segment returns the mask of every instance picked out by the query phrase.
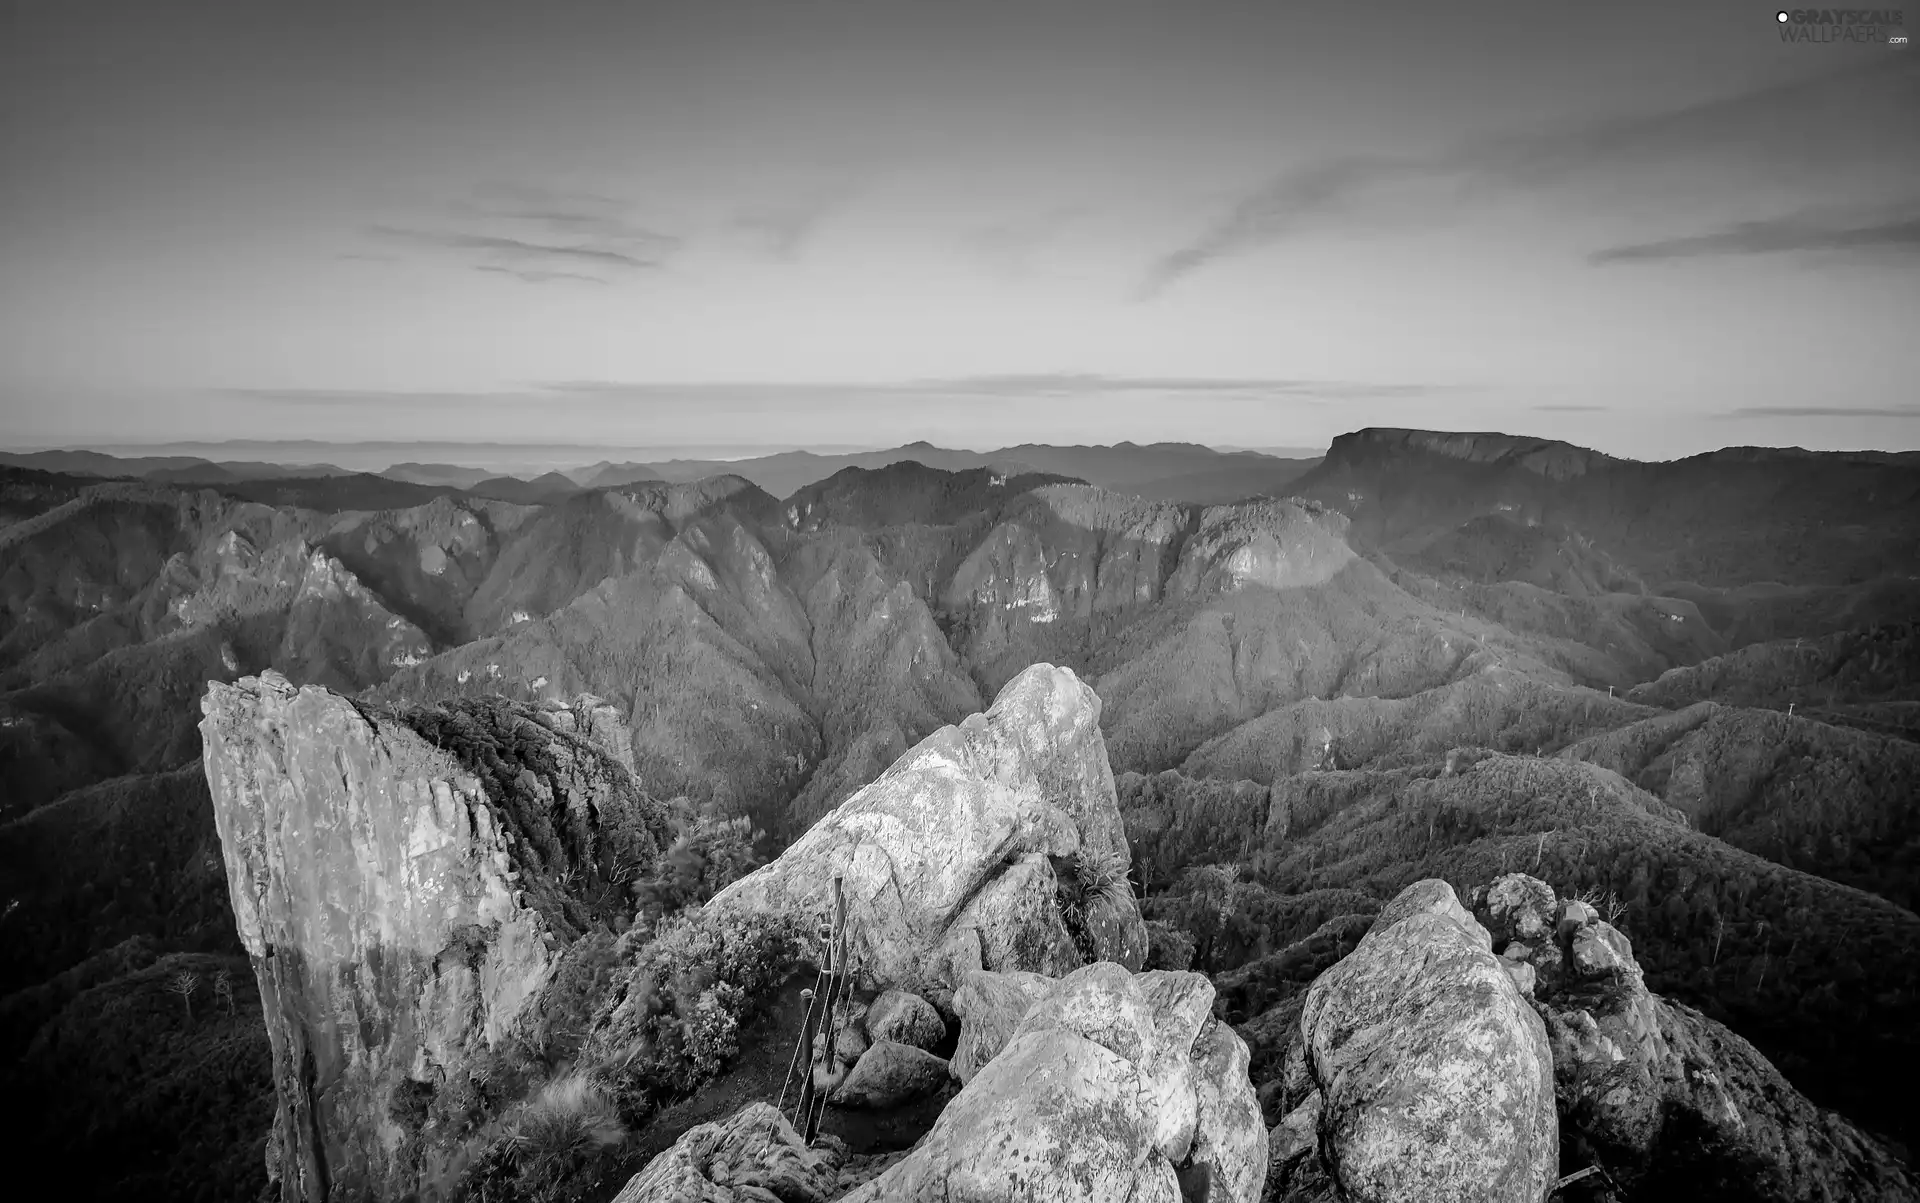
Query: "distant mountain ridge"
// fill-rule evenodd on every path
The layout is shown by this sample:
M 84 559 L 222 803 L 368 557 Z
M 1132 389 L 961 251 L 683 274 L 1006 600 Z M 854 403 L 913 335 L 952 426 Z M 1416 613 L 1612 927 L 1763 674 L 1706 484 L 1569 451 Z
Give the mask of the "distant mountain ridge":
M 1052 446 L 1032 443 L 987 452 L 942 448 L 922 440 L 896 448 L 828 454 L 807 450 L 786 451 L 747 459 L 674 458 L 656 462 L 607 460 L 531 473 L 445 462 L 398 461 L 376 474 L 397 484 L 468 491 L 487 497 L 529 504 L 551 502 L 583 489 L 615 488 L 642 482 L 688 483 L 719 475 L 738 475 L 776 497 L 785 497 L 848 468 L 879 469 L 907 460 L 947 472 L 985 468 L 1004 475 L 1052 474 L 1156 500 L 1217 504 L 1277 493 L 1318 462 L 1314 458 L 1284 459 L 1252 451 L 1227 452 L 1196 444 L 1177 443 Z M 103 478 L 137 478 L 184 485 L 239 486 L 268 481 L 342 479 L 368 475 L 329 464 L 282 465 L 253 461 L 213 461 L 189 456 L 121 457 L 85 450 L 0 454 L 0 465 Z M 311 505 L 305 497 L 262 495 L 257 488 L 247 494 L 252 500 Z M 360 508 L 384 508 L 424 501 L 383 493 L 380 503 Z

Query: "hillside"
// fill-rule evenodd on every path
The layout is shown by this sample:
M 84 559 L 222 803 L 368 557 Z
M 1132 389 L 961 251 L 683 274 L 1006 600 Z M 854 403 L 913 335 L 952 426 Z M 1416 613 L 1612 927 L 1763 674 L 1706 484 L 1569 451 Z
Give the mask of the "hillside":
M 1777 862 L 1868 890 L 1911 910 L 1920 904 L 1920 744 L 1770 711 L 1729 707 L 1709 702 L 1619 726 L 1566 747 L 1560 755 L 1608 767 L 1685 814 L 1694 828 Z
M 1810 1096 L 1908 1142 L 1917 1134 L 1895 1086 L 1920 1056 L 1912 1028 L 1897 1017 L 1920 1002 L 1920 917 L 1879 897 L 1774 863 L 1691 829 L 1681 815 L 1611 771 L 1569 760 L 1482 754 L 1418 768 L 1301 774 L 1275 785 L 1256 829 L 1254 813 L 1225 813 L 1178 786 L 1155 784 L 1172 829 L 1226 827 L 1218 838 L 1189 833 L 1187 841 L 1241 840 L 1229 862 L 1245 868 L 1217 884 L 1204 876 L 1175 883 L 1170 894 L 1214 898 L 1197 915 L 1228 913 L 1235 917 L 1227 934 L 1199 927 L 1200 939 L 1235 940 L 1248 960 L 1286 943 L 1286 930 L 1264 945 L 1254 935 L 1293 898 L 1309 906 L 1290 930 L 1302 934 L 1347 903 L 1326 891 L 1348 891 L 1381 901 L 1420 878 L 1441 877 L 1461 887 L 1518 869 L 1617 901 L 1650 987 L 1696 1006 L 1746 1036 Z M 1241 1004 L 1249 1016 L 1286 999 L 1283 991 Z M 1183 907 L 1148 900 L 1148 916 L 1183 915 Z
M 1914 739 L 1920 732 L 1920 713 L 1913 708 L 1920 693 L 1920 634 L 1912 621 L 1837 632 L 1824 636 L 1748 644 L 1727 654 L 1672 668 L 1633 690 L 1632 699 L 1674 710 L 1700 701 L 1795 712 L 1832 723 Z
M 1620 897 L 1649 982 L 1754 1042 L 1797 1088 L 1872 1129 L 1913 1138 L 1866 1067 L 1913 1063 L 1897 1011 L 1910 1003 L 1916 780 L 1911 624 L 1857 621 L 1899 607 L 1912 582 L 1855 571 L 1910 540 L 1901 459 L 1733 456 L 1645 466 L 1526 439 L 1373 437 L 1362 431 L 1280 495 L 1209 505 L 1140 495 L 1166 462 L 1210 464 L 1204 447 L 1062 448 L 1054 466 L 847 465 L 779 495 L 742 474 L 596 488 L 570 479 L 528 502 L 382 478 L 363 495 L 407 504 L 358 505 L 355 476 L 226 482 L 206 489 L 9 470 L 19 517 L 0 529 L 0 857 L 13 907 L 0 924 L 25 949 L 7 981 L 21 1042 L 139 996 L 159 958 L 232 955 L 204 858 L 209 827 L 198 700 L 208 687 L 272 671 L 352 697 L 369 713 L 473 715 L 506 699 L 542 712 L 590 693 L 646 793 L 738 827 L 761 859 L 776 855 L 937 731 L 976 712 L 1037 662 L 1062 666 L 1091 686 L 1147 912 L 1172 957 L 1212 976 L 1233 1022 L 1254 1025 L 1353 949 L 1379 905 L 1422 875 L 1469 885 L 1517 868 Z M 1762 490 L 1756 472 L 1831 495 L 1796 508 Z M 1739 572 L 1717 540 L 1778 554 Z M 1700 516 L 1685 539 L 1673 519 L 1687 494 Z M 1839 540 L 1808 517 L 1857 519 Z M 1774 623 L 1810 634 L 1743 642 Z
M 1359 542 L 1397 557 L 1425 553 L 1448 563 L 1491 565 L 1533 562 L 1502 548 L 1512 537 L 1484 524 L 1489 515 L 1569 533 L 1659 593 L 1681 584 L 1721 591 L 1773 581 L 1799 586 L 1862 586 L 1920 558 L 1920 470 L 1909 458 L 1740 448 L 1657 464 L 1620 460 L 1564 444 L 1504 435 L 1449 435 L 1432 432 L 1375 429 L 1339 436 L 1322 464 L 1295 483 L 1293 491 L 1348 513 Z

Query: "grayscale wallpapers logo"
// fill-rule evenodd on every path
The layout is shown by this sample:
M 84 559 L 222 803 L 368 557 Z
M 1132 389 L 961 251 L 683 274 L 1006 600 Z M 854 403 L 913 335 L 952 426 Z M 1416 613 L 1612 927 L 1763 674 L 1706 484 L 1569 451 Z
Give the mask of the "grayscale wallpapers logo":
M 1776 16 L 1782 42 L 1816 43 L 1843 42 L 1905 45 L 1908 39 L 1904 29 L 1904 10 L 1859 10 L 1795 9 L 1777 11 Z

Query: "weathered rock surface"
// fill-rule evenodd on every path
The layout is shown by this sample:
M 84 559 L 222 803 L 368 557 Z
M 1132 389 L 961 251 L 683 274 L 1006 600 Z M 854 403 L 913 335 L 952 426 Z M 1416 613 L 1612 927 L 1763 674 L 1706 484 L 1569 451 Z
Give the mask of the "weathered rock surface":
M 724 1119 L 692 1128 L 630 1180 L 616 1198 L 614 1203 L 824 1203 L 836 1196 L 845 1149 L 829 1139 L 809 1149 L 791 1125 L 768 1103 L 753 1103 Z
M 944 1088 L 949 1080 L 948 1061 L 915 1046 L 884 1040 L 869 1045 L 858 1057 L 851 1070 L 830 1099 L 837 1106 L 856 1108 L 888 1108 L 901 1106 L 933 1094 Z
M 651 865 L 665 835 L 663 818 L 620 766 L 588 743 L 550 728 L 531 708 L 499 703 L 395 714 L 370 712 L 343 697 L 268 673 L 228 686 L 212 682 L 202 704 L 204 759 L 238 932 L 253 961 L 274 1058 L 278 1174 L 287 1200 L 399 1199 L 417 1188 L 419 1151 L 392 1112 L 396 1093 L 434 1089 L 507 1034 L 538 999 L 563 948 L 589 925 L 612 919 L 627 899 L 613 883 L 616 865 Z
M 1710 1018 L 1649 993 L 1627 937 L 1580 900 L 1557 900 L 1546 882 L 1511 873 L 1474 892 L 1472 902 L 1495 936 L 1503 961 L 1533 986 L 1529 999 L 1545 1023 L 1552 1048 L 1559 1112 L 1613 1181 L 1631 1197 L 1643 1188 L 1671 1196 L 1755 1201 L 1912 1199 L 1920 1196 L 1920 1184 L 1883 1148 L 1841 1117 L 1812 1105 L 1751 1045 Z
M 1177 1203 L 1185 1197 L 1205 1197 L 1220 1203 L 1256 1203 L 1267 1165 L 1267 1137 L 1245 1069 L 1247 1051 L 1237 1035 L 1211 1018 L 1212 987 L 1202 975 L 1176 972 L 1129 973 L 1116 963 L 1100 962 L 1067 975 L 1027 1009 L 1005 1047 L 973 1077 L 915 1149 L 891 1169 L 845 1197 L 847 1203 L 887 1201 L 1131 1200 L 1137 1203 Z
M 954 987 L 969 968 L 1028 970 L 1060 974 L 1083 963 L 1058 902 L 1058 882 L 1051 858 L 1097 857 L 1124 866 L 1130 863 L 1100 722 L 1100 697 L 1069 670 L 1038 663 L 1011 681 L 987 711 L 935 732 L 807 832 L 776 861 L 732 885 L 708 903 L 709 912 L 759 911 L 811 916 L 827 913 L 834 877 L 843 879 L 854 941 L 852 959 L 865 988 L 903 987 L 947 1007 Z M 1092 932 L 1094 953 L 1136 969 L 1145 960 L 1145 926 L 1130 903 Z
M 953 1076 L 965 1084 L 1003 1049 L 1032 1005 L 1053 988 L 1053 979 L 1036 973 L 1022 972 L 997 973 L 975 970 L 967 973 L 953 994 L 952 1005 L 960 1021 L 958 1045 L 950 1063 Z
M 923 1049 L 931 1050 L 941 1043 L 947 1035 L 947 1026 L 935 1007 L 917 995 L 900 990 L 887 990 L 870 1004 L 865 1017 L 865 1032 L 872 1040 L 893 1041 Z
M 1544 1026 L 1487 946 L 1487 936 L 1442 882 L 1421 882 L 1402 893 L 1355 951 L 1315 980 L 1300 1016 L 1307 1074 L 1323 1100 L 1317 1125 L 1321 1158 L 1344 1198 L 1379 1203 L 1506 1200 L 1539 1203 L 1558 1176 L 1558 1138 L 1552 1061 Z
M 631 731 L 618 708 L 592 693 L 581 693 L 570 701 L 555 700 L 542 706 L 543 720 L 556 730 L 579 736 L 610 756 L 630 772 L 635 772 Z

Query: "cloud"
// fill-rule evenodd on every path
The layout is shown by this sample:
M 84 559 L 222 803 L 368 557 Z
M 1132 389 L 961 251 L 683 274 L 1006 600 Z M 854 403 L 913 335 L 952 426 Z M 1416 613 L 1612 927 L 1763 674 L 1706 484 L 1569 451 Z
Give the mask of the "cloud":
M 1310 379 L 1116 376 L 1065 373 L 966 377 L 915 382 L 918 388 L 954 393 L 1022 396 L 1039 394 L 1066 395 L 1143 392 L 1265 394 L 1353 399 L 1388 399 L 1451 391 L 1460 386 Z
M 849 198 L 854 190 L 850 184 L 838 184 L 802 198 L 745 209 L 735 216 L 732 223 L 734 228 L 748 235 L 766 257 L 778 262 L 791 262 L 799 258 L 829 216 Z
M 1840 417 L 1920 420 L 1920 405 L 1873 407 L 1765 406 L 1743 407 L 1710 415 L 1716 419 L 1731 420 L 1781 418 L 1823 418 Z
M 576 415 L 629 413 L 650 408 L 671 412 L 687 408 L 760 414 L 860 410 L 888 413 L 902 406 L 963 413 L 966 405 L 1019 408 L 1043 397 L 1059 405 L 1092 404 L 1124 398 L 1183 400 L 1197 404 L 1322 406 L 1347 402 L 1392 402 L 1451 392 L 1465 386 L 1333 380 L 1128 376 L 1058 373 L 941 378 L 887 382 L 687 382 L 580 380 L 527 383 L 514 389 L 485 391 L 282 388 L 231 388 L 216 390 L 219 394 L 263 405 L 310 408 L 355 407 L 393 411 L 565 407 Z
M 1609 412 L 1611 407 L 1588 404 L 1543 404 L 1530 407 L 1536 412 L 1580 413 L 1595 412 Z
M 536 284 L 568 280 L 608 283 L 603 276 L 588 275 L 584 269 L 630 274 L 660 269 L 680 247 L 682 240 L 633 221 L 624 202 L 590 192 L 561 192 L 524 184 L 490 183 L 475 188 L 470 197 L 447 202 L 432 222 L 369 225 L 364 232 L 375 239 L 442 255 L 480 270 L 496 272 Z
M 1864 119 L 1861 114 L 1911 112 L 1920 101 L 1920 61 L 1896 55 L 1873 66 L 1856 66 L 1651 113 L 1467 141 L 1430 156 L 1351 154 L 1297 164 L 1272 176 L 1179 246 L 1148 264 L 1137 297 L 1150 300 L 1179 280 L 1211 264 L 1269 247 L 1323 224 L 1390 212 L 1428 220 L 1502 190 L 1549 187 L 1581 176 L 1619 180 L 1632 170 L 1714 170 L 1737 164 L 1807 169 L 1920 162 L 1920 123 Z
M 477 271 L 505 274 L 526 282 L 541 283 L 564 281 L 575 281 L 604 285 L 610 282 L 602 277 L 581 273 L 551 270 L 524 270 L 489 264 L 476 265 Z
M 1920 202 L 1908 207 L 1907 215 L 1878 220 L 1837 221 L 1806 213 L 1736 223 L 1717 231 L 1605 248 L 1588 256 L 1594 265 L 1659 261 L 1672 259 L 1817 251 L 1888 251 L 1905 254 L 1920 253 Z
M 416 390 L 265 388 L 223 388 L 212 390 L 219 395 L 274 405 L 327 407 L 344 406 L 388 406 L 459 407 L 488 402 L 526 402 L 530 398 L 526 394 Z
M 603 246 L 536 243 L 509 237 L 445 231 L 430 231 L 376 225 L 368 227 L 368 232 L 378 237 L 410 243 L 417 246 L 486 252 L 508 260 L 522 260 L 548 258 L 574 262 L 587 262 L 639 269 L 655 268 L 661 265 L 661 259 L 649 259 Z
M 1006 399 L 1095 397 L 1139 393 L 1317 400 L 1396 400 L 1454 391 L 1466 386 L 1309 379 L 1117 376 L 1088 373 L 1041 373 L 934 378 L 889 382 L 820 383 L 706 382 L 689 384 L 579 380 L 539 383 L 536 387 L 550 394 L 635 400 L 682 400 L 698 397 L 745 403 L 824 402 L 869 399 Z
M 1365 189 L 1396 179 L 1410 178 L 1431 169 L 1419 163 L 1374 156 L 1351 156 L 1309 163 L 1283 173 L 1233 205 L 1226 214 L 1185 245 L 1161 257 L 1150 266 L 1141 287 L 1142 299 L 1153 297 L 1178 280 L 1215 261 L 1284 240 L 1312 220 L 1343 211 L 1357 203 Z
M 979 226 L 961 233 L 958 240 L 963 248 L 996 272 L 1016 276 L 1024 273 L 1039 254 L 1092 212 L 1089 207 L 1082 205 L 1064 205 L 1035 214 Z

